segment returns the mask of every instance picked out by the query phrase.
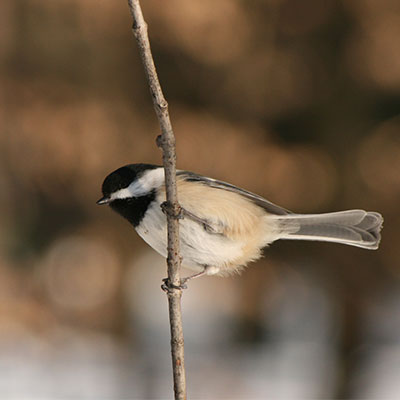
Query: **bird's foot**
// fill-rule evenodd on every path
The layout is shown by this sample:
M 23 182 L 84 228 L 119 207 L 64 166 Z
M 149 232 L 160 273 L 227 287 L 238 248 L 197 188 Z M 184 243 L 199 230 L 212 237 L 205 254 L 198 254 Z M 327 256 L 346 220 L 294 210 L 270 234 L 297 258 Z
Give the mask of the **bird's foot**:
M 162 280 L 163 284 L 161 285 L 161 289 L 167 293 L 172 291 L 173 290 L 180 290 L 187 289 L 186 281 L 185 279 L 181 279 L 181 281 L 179 285 L 176 285 L 172 283 L 169 279 L 170 278 L 165 278 Z
M 171 203 L 168 201 L 164 201 L 160 206 L 164 214 L 169 215 L 176 219 L 183 219 L 184 217 L 183 209 L 179 204 L 175 206 Z

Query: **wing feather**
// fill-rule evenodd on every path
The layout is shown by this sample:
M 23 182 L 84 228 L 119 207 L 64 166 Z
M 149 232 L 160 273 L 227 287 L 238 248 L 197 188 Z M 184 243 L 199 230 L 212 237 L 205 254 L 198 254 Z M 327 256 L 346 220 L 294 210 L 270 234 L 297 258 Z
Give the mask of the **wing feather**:
M 201 183 L 208 186 L 219 189 L 240 194 L 242 196 L 250 200 L 267 211 L 269 213 L 276 215 L 284 215 L 293 214 L 289 211 L 267 200 L 260 196 L 246 190 L 240 188 L 228 183 L 210 178 L 199 175 L 191 172 L 178 170 L 176 175 L 183 177 L 186 181 L 193 182 Z

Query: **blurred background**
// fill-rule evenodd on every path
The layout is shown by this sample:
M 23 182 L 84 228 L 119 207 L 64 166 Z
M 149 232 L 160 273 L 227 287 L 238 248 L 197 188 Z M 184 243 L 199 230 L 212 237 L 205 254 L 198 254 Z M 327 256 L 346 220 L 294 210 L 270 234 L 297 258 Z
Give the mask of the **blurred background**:
M 149 29 L 154 56 L 170 111 L 177 140 L 178 167 L 234 183 L 296 212 L 313 213 L 356 208 L 379 211 L 386 218 L 381 248 L 374 252 L 334 244 L 282 241 L 272 245 L 263 259 L 238 276 L 227 278 L 206 277 L 190 283 L 183 300 L 189 398 L 227 399 L 398 399 L 400 391 L 400 219 L 398 210 L 400 195 L 400 2 L 396 0 L 266 0 L 144 1 L 142 5 Z M 143 243 L 126 221 L 96 203 L 104 176 L 123 164 L 141 162 L 160 163 L 161 155 L 154 142 L 159 130 L 131 29 L 131 19 L 126 2 L 89 0 L 1 0 L 0 13 L 0 397 L 6 399 L 129 399 L 172 398 L 166 295 L 160 289 L 161 279 L 166 276 L 165 261 Z

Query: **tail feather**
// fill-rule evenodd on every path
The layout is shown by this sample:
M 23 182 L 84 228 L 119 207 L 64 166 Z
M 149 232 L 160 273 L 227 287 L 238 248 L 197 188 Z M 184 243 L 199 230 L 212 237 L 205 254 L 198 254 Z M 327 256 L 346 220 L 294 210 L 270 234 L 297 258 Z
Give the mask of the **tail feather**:
M 294 240 L 309 240 L 333 242 L 360 247 L 367 249 L 377 249 L 381 238 L 380 233 L 383 221 L 382 216 L 376 212 L 368 212 L 361 210 L 349 210 L 347 211 L 312 215 L 290 214 L 276 217 L 279 221 L 279 225 L 281 233 L 280 238 Z

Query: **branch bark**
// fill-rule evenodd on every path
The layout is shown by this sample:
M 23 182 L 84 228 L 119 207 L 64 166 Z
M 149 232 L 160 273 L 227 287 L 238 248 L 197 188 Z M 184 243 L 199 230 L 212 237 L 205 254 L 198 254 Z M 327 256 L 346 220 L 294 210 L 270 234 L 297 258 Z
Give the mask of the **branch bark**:
M 127 0 L 133 20 L 132 30 L 137 42 L 147 78 L 156 114 L 158 118 L 162 134 L 157 139 L 157 145 L 163 150 L 163 162 L 165 173 L 166 199 L 167 203 L 168 247 L 168 287 L 167 294 L 168 298 L 171 338 L 171 348 L 173 372 L 175 400 L 181 400 L 186 399 L 186 384 L 184 362 L 184 344 L 182 323 L 181 306 L 182 289 L 179 287 L 181 282 L 180 273 L 180 267 L 181 261 L 179 245 L 179 212 L 180 208 L 177 197 L 176 176 L 176 160 L 175 139 L 168 111 L 168 104 L 164 97 L 157 74 L 150 47 L 147 25 L 144 19 L 139 0 Z

